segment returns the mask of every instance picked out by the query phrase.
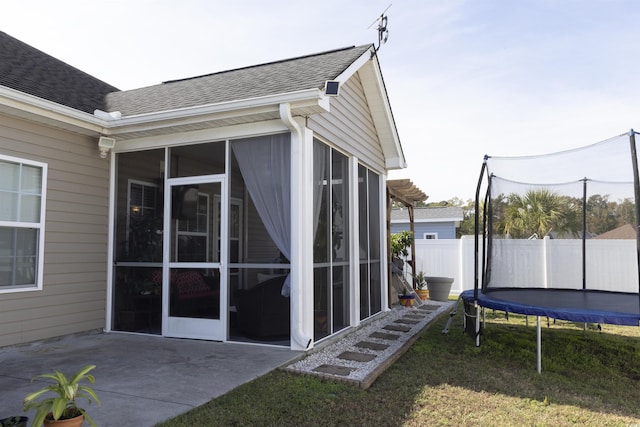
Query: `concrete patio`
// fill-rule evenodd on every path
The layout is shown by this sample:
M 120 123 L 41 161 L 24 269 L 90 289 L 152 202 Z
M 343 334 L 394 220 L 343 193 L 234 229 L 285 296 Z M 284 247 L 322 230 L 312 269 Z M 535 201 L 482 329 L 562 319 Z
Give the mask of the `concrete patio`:
M 16 346 L 0 348 L 0 419 L 14 415 L 23 415 L 22 400 L 28 394 L 41 388 L 45 383 L 41 380 L 30 382 L 33 377 L 56 369 L 68 375 L 89 364 L 98 366 L 92 372 L 97 380 L 93 387 L 101 401 L 101 406 L 81 403 L 100 427 L 121 426 L 149 427 L 183 413 L 279 367 L 283 367 L 292 372 L 314 375 L 366 388 L 399 357 L 406 351 L 425 328 L 450 311 L 454 303 L 430 301 L 419 308 L 403 308 L 398 306 L 365 322 L 361 326 L 321 344 L 307 355 L 281 347 L 167 338 L 157 336 L 114 333 L 90 333 L 73 335 Z M 33 419 L 34 411 L 26 415 Z
M 24 345 L 0 348 L 0 419 L 14 415 L 25 415 L 22 409 L 22 400 L 28 393 L 40 389 L 44 382 L 30 382 L 34 376 L 57 369 L 68 375 L 89 363 L 97 366 L 93 373 L 96 378 L 94 388 L 103 405 L 84 405 L 98 426 L 152 426 L 200 405 L 299 357 L 301 353 L 284 348 L 204 341 L 174 339 L 142 335 L 89 333 L 63 337 L 59 339 L 36 342 Z M 34 411 L 26 415 L 33 419 Z

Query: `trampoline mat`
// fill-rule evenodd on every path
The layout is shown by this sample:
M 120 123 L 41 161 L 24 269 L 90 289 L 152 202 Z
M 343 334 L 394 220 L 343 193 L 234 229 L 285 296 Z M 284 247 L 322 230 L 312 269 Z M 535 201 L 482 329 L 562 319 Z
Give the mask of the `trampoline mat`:
M 636 293 L 626 293 L 584 290 L 544 289 L 501 288 L 478 293 L 478 304 L 483 307 L 508 312 L 526 315 L 543 316 L 561 320 L 589 323 L 597 323 L 634 326 L 640 326 L 640 296 Z M 465 302 L 474 302 L 474 290 L 466 290 L 461 295 Z

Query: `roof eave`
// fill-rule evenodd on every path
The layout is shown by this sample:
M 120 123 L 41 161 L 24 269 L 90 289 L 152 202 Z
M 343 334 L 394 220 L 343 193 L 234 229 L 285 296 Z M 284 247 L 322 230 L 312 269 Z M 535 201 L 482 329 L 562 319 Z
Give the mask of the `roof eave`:
M 293 116 L 306 116 L 329 111 L 329 99 L 317 88 L 299 91 L 239 100 L 143 114 L 126 116 L 109 122 L 109 134 L 116 137 L 120 134 L 156 130 L 161 128 L 195 124 L 215 120 L 231 119 L 243 116 L 259 115 L 267 113 L 279 114 L 279 105 L 285 103 L 290 104 Z
M 4 86 L 0 86 L 0 112 L 32 121 L 51 126 L 90 136 L 97 136 L 106 133 L 107 121 L 82 111 L 41 98 Z
M 451 222 L 455 222 L 459 226 L 459 222 L 463 220 L 463 218 L 433 218 L 429 219 L 414 219 L 413 223 L 422 223 Z M 392 219 L 389 221 L 393 224 L 402 223 L 409 223 L 409 217 L 404 219 Z

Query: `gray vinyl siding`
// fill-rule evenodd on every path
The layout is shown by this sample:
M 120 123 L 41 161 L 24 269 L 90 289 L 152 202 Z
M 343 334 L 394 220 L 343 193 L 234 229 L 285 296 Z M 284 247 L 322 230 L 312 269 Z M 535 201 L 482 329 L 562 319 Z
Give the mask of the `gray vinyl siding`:
M 0 154 L 47 163 L 48 169 L 43 280 L 43 290 L 0 294 L 0 346 L 17 344 L 79 332 L 103 328 L 105 324 L 106 292 L 106 276 L 109 160 L 99 158 L 96 139 L 0 115 Z
M 331 99 L 330 112 L 318 115 L 314 115 L 309 118 L 308 126 L 318 136 L 333 144 L 342 151 L 358 157 L 361 162 L 379 173 L 385 170 L 385 162 L 382 150 L 359 76 L 357 73 L 341 86 L 339 96 Z

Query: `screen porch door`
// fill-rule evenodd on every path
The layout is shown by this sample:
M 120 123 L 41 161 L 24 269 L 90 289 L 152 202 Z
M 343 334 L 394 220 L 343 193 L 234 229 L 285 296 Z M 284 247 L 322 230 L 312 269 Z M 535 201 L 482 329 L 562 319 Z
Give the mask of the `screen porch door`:
M 164 240 L 163 282 L 168 285 L 163 287 L 164 327 L 163 335 L 172 337 L 226 341 L 227 329 L 226 325 L 227 317 L 224 301 L 227 301 L 227 280 L 226 267 L 222 261 L 226 258 L 227 245 L 226 194 L 223 177 L 202 177 L 176 178 L 167 180 L 168 187 L 165 191 L 165 200 L 171 201 L 165 205 L 165 228 L 169 234 Z

